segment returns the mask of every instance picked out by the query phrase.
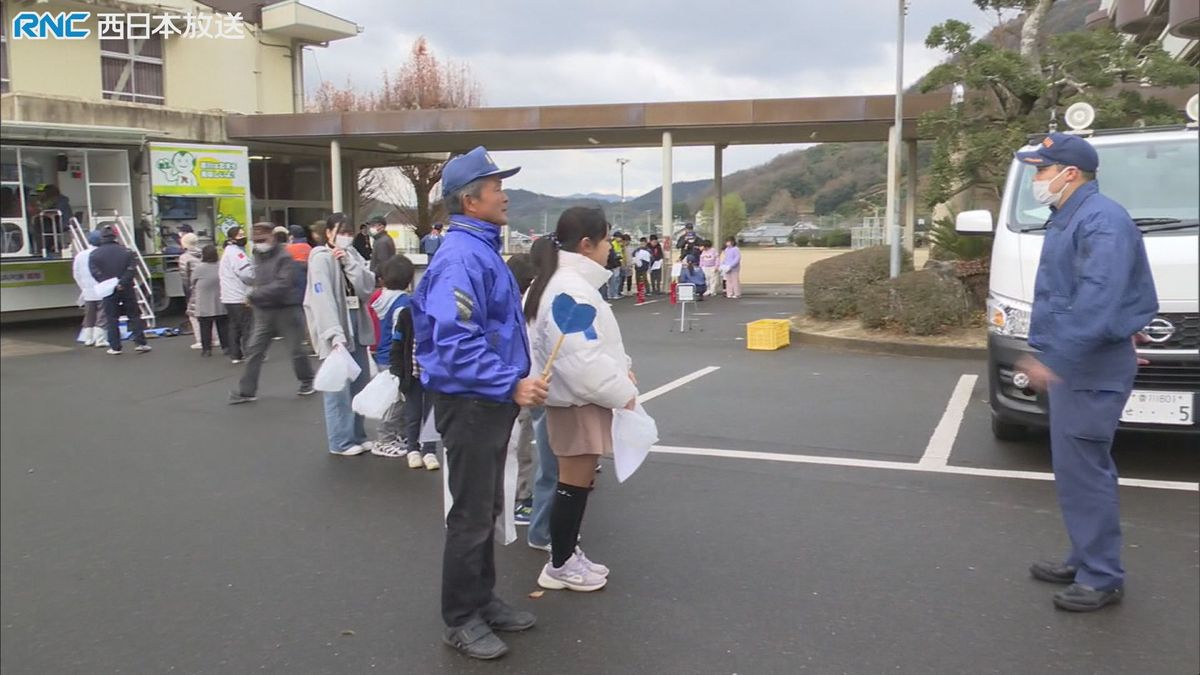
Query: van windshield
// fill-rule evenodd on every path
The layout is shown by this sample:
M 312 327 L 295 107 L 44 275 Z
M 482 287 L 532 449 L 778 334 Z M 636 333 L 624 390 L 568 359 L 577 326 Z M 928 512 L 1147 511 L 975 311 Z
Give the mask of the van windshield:
M 1100 161 L 1097 179 L 1102 193 L 1124 206 L 1148 235 L 1194 233 L 1200 217 L 1200 147 L 1195 138 L 1149 141 L 1142 137 L 1126 143 L 1096 146 Z M 1034 200 L 1031 190 L 1031 177 L 1035 169 L 1029 165 L 1022 165 L 1018 177 L 1019 191 L 1008 220 L 1009 229 L 1023 231 L 1043 225 L 1050 216 L 1050 209 Z

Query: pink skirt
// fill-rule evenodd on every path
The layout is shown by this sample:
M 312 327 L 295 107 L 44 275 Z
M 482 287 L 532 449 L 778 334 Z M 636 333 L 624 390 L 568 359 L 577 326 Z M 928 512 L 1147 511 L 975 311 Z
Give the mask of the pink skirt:
M 612 456 L 612 410 L 595 405 L 566 407 L 546 407 L 547 428 L 550 445 L 554 455 L 563 457 L 589 455 Z

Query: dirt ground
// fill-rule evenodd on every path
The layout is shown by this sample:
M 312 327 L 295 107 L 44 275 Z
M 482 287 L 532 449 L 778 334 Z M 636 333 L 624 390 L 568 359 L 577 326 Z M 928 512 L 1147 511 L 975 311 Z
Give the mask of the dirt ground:
M 893 331 L 869 329 L 863 328 L 857 319 L 830 321 L 815 319 L 803 315 L 792 317 L 793 328 L 801 331 L 829 337 L 838 337 L 859 340 L 891 342 L 899 342 L 932 346 L 945 346 L 979 348 L 987 348 L 987 329 L 982 326 L 965 327 L 951 331 L 943 335 L 925 336 L 915 336 Z
M 789 247 L 779 248 L 760 248 L 747 246 L 741 248 L 742 256 L 742 266 L 741 283 L 746 284 L 802 284 L 806 268 L 814 262 L 848 252 L 850 249 L 808 248 Z M 928 258 L 928 249 L 918 249 L 915 254 L 915 265 L 918 269 L 922 267 Z

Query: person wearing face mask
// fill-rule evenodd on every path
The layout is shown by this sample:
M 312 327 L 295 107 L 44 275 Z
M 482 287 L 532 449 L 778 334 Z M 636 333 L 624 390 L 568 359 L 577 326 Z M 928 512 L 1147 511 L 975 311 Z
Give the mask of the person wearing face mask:
M 226 305 L 226 309 L 229 320 L 229 342 L 230 356 L 233 364 L 241 364 L 245 357 L 252 323 L 251 309 L 246 303 L 246 298 L 255 274 L 253 263 L 245 250 L 247 240 L 245 232 L 238 226 L 233 226 L 226 233 L 226 242 L 219 268 L 219 275 L 221 291 L 221 302 Z
M 303 302 L 311 345 L 322 361 L 337 349 L 346 349 L 361 369 L 359 376 L 341 391 L 324 393 L 324 409 L 329 453 L 341 456 L 355 456 L 374 449 L 374 444 L 367 441 L 363 417 L 352 410 L 352 399 L 370 381 L 367 347 L 375 343 L 375 332 L 368 310 L 369 299 L 375 287 L 375 278 L 364 259 L 353 246 L 354 237 L 343 213 L 333 213 L 324 224 L 313 225 L 312 232 L 316 244 L 309 257 L 306 290 Z
M 296 284 L 297 264 L 277 238 L 270 223 L 259 223 L 252 226 L 255 274 L 251 289 L 247 295 L 247 301 L 253 309 L 253 329 L 248 343 L 246 368 L 237 390 L 230 392 L 229 399 L 230 405 L 255 401 L 262 364 L 273 337 L 280 336 L 284 338 L 291 353 L 294 373 L 300 384 L 298 393 L 301 397 L 314 394 L 313 382 L 314 374 L 303 344 L 304 330 L 300 313 L 301 293 Z
M 387 230 L 387 225 L 385 217 L 376 215 L 369 220 L 370 231 L 373 238 L 370 261 L 370 270 L 378 275 L 383 264 L 396 254 L 395 242 Z
M 1100 193 L 1096 180 L 1099 158 L 1094 148 L 1081 137 L 1052 132 L 1034 150 L 1016 153 L 1017 160 L 1036 167 L 1031 188 L 1034 198 L 1051 208 L 1035 284 L 1028 343 L 1039 351 L 1022 358 L 1014 367 L 1029 376 L 1030 388 L 1048 397 L 1052 459 L 1058 500 L 1071 545 L 1064 560 L 1035 562 L 1029 570 L 1034 579 L 1067 586 L 1052 598 L 1059 609 L 1082 612 L 1098 610 L 1123 598 L 1124 571 L 1120 559 L 1121 547 L 1117 468 L 1111 455 L 1112 441 L 1140 363 L 1135 346 L 1145 338 L 1140 333 L 1159 310 L 1156 291 L 1140 230 L 1122 206 Z

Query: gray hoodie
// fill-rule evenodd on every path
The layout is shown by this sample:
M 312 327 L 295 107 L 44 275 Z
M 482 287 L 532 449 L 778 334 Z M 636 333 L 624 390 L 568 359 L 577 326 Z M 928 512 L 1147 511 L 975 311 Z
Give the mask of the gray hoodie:
M 334 337 L 340 337 L 349 344 L 352 334 L 359 345 L 369 346 L 375 343 L 374 327 L 368 311 L 369 299 L 374 290 L 375 279 L 362 256 L 352 246 L 345 249 L 344 265 L 334 258 L 332 249 L 327 246 L 313 247 L 309 259 L 306 291 L 303 303 L 311 342 L 321 360 L 326 358 L 332 350 Z M 347 279 L 353 287 L 353 293 L 359 298 L 359 310 L 349 310 L 347 306 L 346 284 Z M 356 318 L 353 327 L 349 321 L 352 315 Z

